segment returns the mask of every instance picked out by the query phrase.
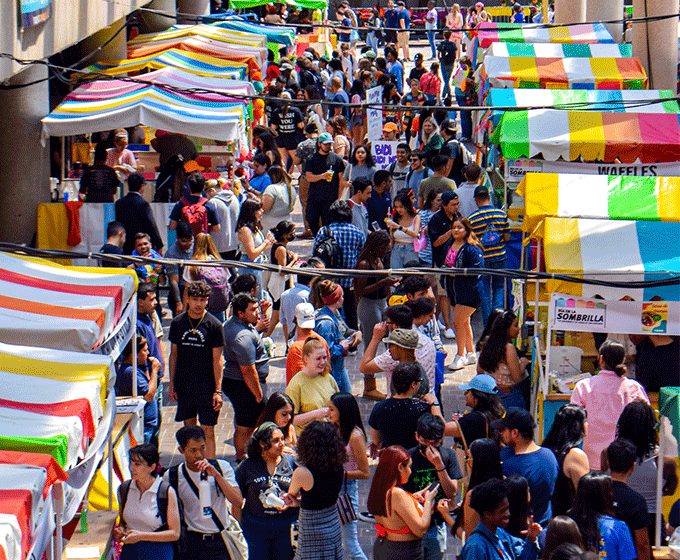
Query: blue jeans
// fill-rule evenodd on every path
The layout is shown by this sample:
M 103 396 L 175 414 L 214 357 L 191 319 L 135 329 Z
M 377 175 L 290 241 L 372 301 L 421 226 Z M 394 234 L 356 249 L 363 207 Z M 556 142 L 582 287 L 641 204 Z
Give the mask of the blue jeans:
M 253 515 L 244 509 L 242 513 L 241 527 L 245 538 L 248 544 L 250 560 L 268 560 L 272 558 L 287 559 L 291 557 L 292 551 L 290 527 L 296 517 L 285 514 L 268 516 L 268 518 L 260 518 Z
M 485 326 L 492 310 L 498 308 L 504 308 L 504 294 L 506 281 L 506 277 L 483 275 L 481 277 L 482 284 L 481 299 L 482 315 L 483 323 Z M 506 258 L 492 261 L 485 261 L 484 268 L 497 270 L 506 268 Z
M 472 135 L 472 113 L 469 111 L 460 111 L 461 119 L 461 138 L 471 139 Z M 462 96 L 456 95 L 457 104 L 460 106 L 467 106 L 467 101 L 465 96 L 463 94 Z
M 442 560 L 447 546 L 447 532 L 445 523 L 435 525 L 429 529 L 426 535 L 423 539 L 424 556 L 424 560 Z
M 367 557 L 363 551 L 358 538 L 358 521 L 356 520 L 342 526 L 343 543 L 344 553 L 346 557 L 348 556 L 354 560 L 367 560 Z M 341 491 L 348 494 L 356 512 L 358 512 L 359 503 L 358 492 L 358 484 L 357 480 L 351 479 L 346 479 Z
M 499 394 L 503 407 L 507 410 L 508 407 L 513 407 L 526 409 L 526 405 L 523 394 L 518 385 L 512 388 L 511 392 L 507 395 L 500 393 Z
M 412 243 L 407 244 L 395 243 L 395 244 L 391 251 L 390 267 L 394 269 L 403 268 L 405 264 L 411 261 L 419 262 L 418 254 L 415 251 Z
M 262 279 L 263 271 L 259 269 L 253 269 L 244 267 L 242 268 L 239 267 L 238 274 L 243 274 L 248 273 L 252 274 L 256 277 L 258 288 L 258 296 L 257 294 L 258 302 L 262 297 Z M 252 262 L 245 253 L 242 253 L 240 261 L 246 263 L 252 263 Z M 260 262 L 264 262 L 263 258 Z
M 375 34 L 376 33 L 371 32 L 367 34 L 367 43 L 374 51 L 374 52 L 378 53 L 379 41 Z
M 432 54 L 432 58 L 436 58 L 437 54 L 435 44 L 435 40 L 436 30 L 428 30 L 427 33 L 429 44 L 431 48 Z
M 344 392 L 352 392 L 351 383 L 344 362 L 344 357 L 342 356 L 331 358 L 331 374 L 338 386 L 339 391 Z
M 449 66 L 450 65 L 442 65 L 441 68 L 442 76 L 442 80 L 444 84 L 442 94 L 442 98 L 444 99 L 452 93 L 450 87 L 451 78 L 453 71 L 453 65 Z

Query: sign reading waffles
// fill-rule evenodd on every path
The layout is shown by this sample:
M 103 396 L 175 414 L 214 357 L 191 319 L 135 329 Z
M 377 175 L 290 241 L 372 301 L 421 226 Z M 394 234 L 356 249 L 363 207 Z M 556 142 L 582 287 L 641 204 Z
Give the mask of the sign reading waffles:
M 590 327 L 594 330 L 599 331 L 606 329 L 606 323 L 607 307 L 604 303 L 593 300 L 574 297 L 559 297 L 554 299 L 553 303 L 554 307 L 554 323 L 553 328 L 560 330 L 581 330 L 585 327 Z

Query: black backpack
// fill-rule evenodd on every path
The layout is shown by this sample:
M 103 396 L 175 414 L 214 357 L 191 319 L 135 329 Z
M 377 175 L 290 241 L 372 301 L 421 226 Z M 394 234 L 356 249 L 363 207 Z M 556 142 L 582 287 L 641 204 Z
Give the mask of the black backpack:
M 329 226 L 326 226 L 321 230 L 322 236 L 313 253 L 313 256 L 318 258 L 324 262 L 326 268 L 335 269 L 342 269 L 342 248 L 338 242 L 334 237 Z

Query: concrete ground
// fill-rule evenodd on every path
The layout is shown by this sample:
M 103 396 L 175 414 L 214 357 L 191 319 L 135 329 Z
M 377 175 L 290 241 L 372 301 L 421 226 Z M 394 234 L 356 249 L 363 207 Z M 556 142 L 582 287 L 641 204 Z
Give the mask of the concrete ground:
M 183 457 L 178 452 L 174 434 L 182 425 L 174 422 L 175 406 L 168 396 L 168 382 L 164 377 L 163 384 L 164 393 L 163 422 L 160 433 L 160 444 L 161 460 L 165 467 L 179 463 Z M 442 388 L 442 400 L 447 421 L 455 414 L 465 411 L 464 396 L 457 386 L 468 381 L 475 373 L 475 366 L 470 366 L 455 372 L 447 370 Z M 232 444 L 233 428 L 233 410 L 227 398 L 216 429 L 217 457 L 231 462 L 234 466 L 235 452 Z M 276 345 L 275 356 L 270 362 L 270 372 L 267 381 L 267 392 L 285 391 L 285 346 L 281 327 L 277 326 L 272 337 Z M 360 344 L 358 354 L 346 357 L 346 364 L 352 385 L 352 392 L 357 397 L 365 426 L 368 430 L 368 418 L 375 403 L 360 397 L 363 391 L 363 376 L 359 371 L 362 347 Z M 376 532 L 371 523 L 359 522 L 359 538 L 365 552 L 370 559 Z M 312 240 L 296 240 L 289 248 L 300 255 L 310 255 L 312 247 Z M 444 560 L 454 560 L 460 551 L 460 541 L 449 536 L 449 545 Z M 359 481 L 360 503 L 360 510 L 365 512 L 367 496 L 370 488 L 370 480 Z M 164 356 L 169 356 L 169 345 L 167 336 L 171 315 L 168 310 L 164 323 L 166 336 L 163 342 Z M 455 340 L 443 339 L 449 356 L 446 363 L 450 363 L 456 351 Z M 473 330 L 476 338 L 480 335 L 482 328 L 480 312 L 473 314 Z M 429 49 L 419 45 L 411 49 L 411 58 L 417 52 L 422 52 L 427 60 L 429 56 Z M 299 200 L 291 219 L 298 224 L 302 223 Z M 385 379 L 378 379 L 378 389 L 386 392 Z M 406 76 L 413 66 L 413 62 L 406 62 Z M 446 438 L 444 445 L 452 446 L 452 438 Z M 376 461 L 371 461 L 371 472 L 375 470 Z M 298 227 L 298 234 L 303 230 Z

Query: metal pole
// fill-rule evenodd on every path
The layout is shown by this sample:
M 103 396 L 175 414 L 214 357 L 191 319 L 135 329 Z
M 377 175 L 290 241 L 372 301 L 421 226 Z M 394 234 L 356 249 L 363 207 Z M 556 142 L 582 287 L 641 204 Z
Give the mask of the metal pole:
M 113 508 L 113 454 L 114 450 L 113 445 L 113 434 L 110 434 L 108 442 L 108 473 L 109 483 L 108 504 L 108 508 L 110 512 Z
M 663 463 L 665 455 L 666 439 L 666 426 L 667 422 L 666 418 L 660 415 L 659 453 L 657 460 L 656 493 L 655 533 L 655 547 L 658 549 L 661 545 L 662 502 L 663 478 Z
M 137 347 L 137 329 L 136 325 L 137 317 L 137 294 L 132 299 L 129 305 L 133 305 L 132 321 L 133 327 L 133 333 L 131 341 L 132 347 L 132 397 L 138 397 L 138 378 Z
M 56 532 L 54 539 L 54 557 L 57 559 L 61 559 L 63 554 L 63 531 L 62 524 L 63 496 L 63 487 L 61 482 L 57 482 L 53 487 L 53 502 L 55 510 Z

